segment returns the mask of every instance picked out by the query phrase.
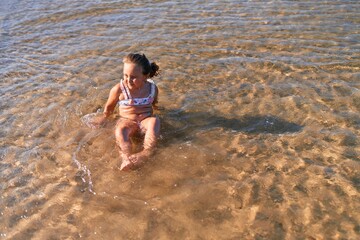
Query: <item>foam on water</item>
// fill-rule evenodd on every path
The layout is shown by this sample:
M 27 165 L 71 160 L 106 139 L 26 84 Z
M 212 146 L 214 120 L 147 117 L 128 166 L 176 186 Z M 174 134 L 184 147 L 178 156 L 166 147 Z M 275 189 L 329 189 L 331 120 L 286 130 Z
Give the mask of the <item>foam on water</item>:
M 96 193 L 93 189 L 93 185 L 91 177 L 91 173 L 90 171 L 85 164 L 81 163 L 77 158 L 77 154 L 80 150 L 82 146 L 85 142 L 84 141 L 80 141 L 79 145 L 74 153 L 73 152 L 72 158 L 74 162 L 78 168 L 79 172 L 79 174 L 83 182 L 84 183 L 88 185 L 88 191 L 94 194 L 96 194 Z
M 101 127 L 104 126 L 105 122 L 101 121 L 103 120 L 103 115 L 101 112 L 97 112 L 95 113 L 91 113 L 87 114 L 82 117 L 81 116 L 81 121 L 87 126 L 92 129 L 96 129 Z

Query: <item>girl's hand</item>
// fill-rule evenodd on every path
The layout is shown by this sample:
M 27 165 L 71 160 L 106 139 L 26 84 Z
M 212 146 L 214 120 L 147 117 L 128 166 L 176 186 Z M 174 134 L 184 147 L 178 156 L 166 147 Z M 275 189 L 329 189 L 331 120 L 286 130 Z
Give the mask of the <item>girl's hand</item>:
M 102 113 L 91 113 L 86 115 L 81 118 L 81 121 L 90 128 L 95 129 L 99 128 L 105 125 L 105 124 L 107 120 L 106 114 Z

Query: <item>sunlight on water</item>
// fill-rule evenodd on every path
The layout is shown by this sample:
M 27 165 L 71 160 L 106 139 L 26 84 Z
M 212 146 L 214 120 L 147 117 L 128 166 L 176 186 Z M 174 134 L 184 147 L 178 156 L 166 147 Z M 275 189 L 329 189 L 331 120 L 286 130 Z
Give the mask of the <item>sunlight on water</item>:
M 128 2 L 122 1 L 78 1 L 20 0 L 0 2 L 0 76 L 1 80 L 0 111 L 0 239 L 293 239 L 358 239 L 360 234 L 359 200 L 360 172 L 359 143 L 360 115 L 359 14 L 360 4 L 356 1 L 193 1 L 189 2 L 171 1 Z M 122 77 L 122 59 L 128 52 L 143 52 L 160 66 L 162 74 L 154 79 L 160 91 L 158 114 L 161 120 L 161 138 L 155 155 L 139 170 L 127 172 L 119 172 L 120 158 L 113 134 L 118 112 L 107 122 L 101 123 L 101 112 L 111 88 Z

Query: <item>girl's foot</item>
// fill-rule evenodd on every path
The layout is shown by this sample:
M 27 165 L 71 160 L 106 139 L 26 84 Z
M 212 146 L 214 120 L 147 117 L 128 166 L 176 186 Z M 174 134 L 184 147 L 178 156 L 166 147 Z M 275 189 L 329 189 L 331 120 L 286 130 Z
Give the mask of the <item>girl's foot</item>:
M 139 167 L 148 160 L 148 159 L 151 155 L 152 152 L 148 150 L 144 150 L 140 152 L 129 156 L 129 159 L 132 164 L 131 168 L 134 169 Z
M 133 164 L 130 160 L 129 158 L 130 157 L 124 154 L 121 154 L 122 162 L 121 167 L 120 165 L 120 170 L 123 171 L 125 171 L 130 170 Z

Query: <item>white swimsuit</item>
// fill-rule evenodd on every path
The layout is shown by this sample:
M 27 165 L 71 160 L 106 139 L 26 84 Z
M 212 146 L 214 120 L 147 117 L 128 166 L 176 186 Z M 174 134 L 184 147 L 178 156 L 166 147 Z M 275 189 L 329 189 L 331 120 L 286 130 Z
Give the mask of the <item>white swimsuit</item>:
M 151 90 L 149 96 L 144 98 L 132 98 L 131 93 L 130 95 L 130 91 L 124 84 L 122 79 L 120 82 L 120 87 L 125 99 L 119 101 L 119 105 L 126 106 L 146 105 L 150 105 L 153 103 L 155 95 L 155 91 L 156 87 L 154 82 L 150 79 L 147 79 L 147 83 L 148 81 L 151 85 Z

